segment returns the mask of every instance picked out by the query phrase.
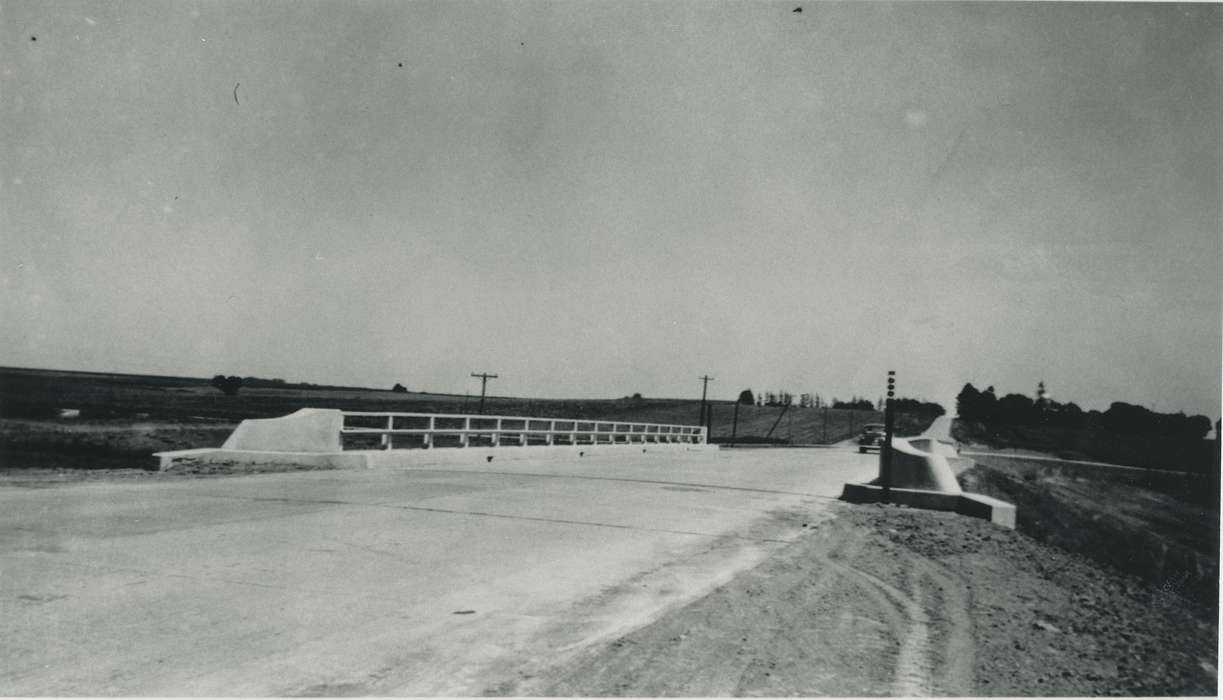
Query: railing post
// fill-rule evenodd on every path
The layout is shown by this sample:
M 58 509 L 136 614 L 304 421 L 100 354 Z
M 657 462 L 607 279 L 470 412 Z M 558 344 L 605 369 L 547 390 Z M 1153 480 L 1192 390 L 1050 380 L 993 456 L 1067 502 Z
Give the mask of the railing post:
M 496 447 L 500 446 L 500 442 L 502 426 L 502 419 L 497 417 L 496 422 L 495 431 L 493 434 L 492 442 L 492 446 Z
M 550 421 L 549 424 L 548 433 L 546 437 L 546 445 L 550 446 L 554 444 L 554 436 L 556 421 Z
M 435 422 L 436 418 L 430 415 L 428 425 L 428 431 L 423 437 L 422 445 L 424 449 L 431 449 L 433 445 L 433 431 L 435 431 Z
M 469 432 L 471 424 L 471 420 L 470 417 L 464 417 L 464 432 L 461 434 L 460 447 L 469 447 Z
M 383 433 L 382 436 L 381 443 L 382 449 L 387 450 L 391 449 L 392 441 L 392 437 L 390 433 Z M 387 415 L 386 430 L 393 430 L 393 422 L 394 418 L 393 415 Z

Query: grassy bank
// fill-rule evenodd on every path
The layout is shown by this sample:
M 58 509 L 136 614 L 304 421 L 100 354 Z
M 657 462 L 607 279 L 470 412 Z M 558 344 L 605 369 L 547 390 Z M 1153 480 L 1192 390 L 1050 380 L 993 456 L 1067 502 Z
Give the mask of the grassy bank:
M 1032 450 L 1065 459 L 1096 461 L 1147 468 L 1191 471 L 1218 474 L 1220 451 L 1219 440 L 1181 439 L 1157 435 L 1130 435 L 1120 434 L 1097 427 L 1074 428 L 1033 425 L 994 425 L 956 420 L 953 426 L 953 436 L 962 443 L 980 445 L 996 449 Z
M 1212 610 L 1218 607 L 1219 510 L 1218 484 L 1197 484 L 1180 476 L 1165 477 L 1171 480 L 1147 484 L 1141 472 L 1087 469 L 1036 459 L 977 456 L 977 465 L 959 477 L 966 490 L 1000 498 L 1017 505 L 1017 528 L 1026 535 L 1141 578 L 1164 591 L 1184 597 Z

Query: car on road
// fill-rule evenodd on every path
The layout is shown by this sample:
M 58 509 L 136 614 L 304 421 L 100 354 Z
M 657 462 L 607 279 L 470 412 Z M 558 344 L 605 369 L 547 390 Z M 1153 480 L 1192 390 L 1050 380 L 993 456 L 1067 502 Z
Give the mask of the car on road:
M 864 426 L 864 431 L 858 440 L 858 451 L 861 453 L 866 453 L 871 450 L 881 450 L 883 444 L 885 439 L 885 426 L 882 424 L 868 424 Z

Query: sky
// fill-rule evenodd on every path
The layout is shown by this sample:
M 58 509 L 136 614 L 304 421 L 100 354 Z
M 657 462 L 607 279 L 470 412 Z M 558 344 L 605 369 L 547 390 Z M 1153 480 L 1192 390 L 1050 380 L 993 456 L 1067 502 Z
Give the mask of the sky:
M 711 398 L 732 399 L 744 388 L 877 398 L 895 369 L 899 393 L 949 403 L 965 382 L 1031 396 L 1042 379 L 1055 399 L 1101 409 L 1114 400 L 1219 418 L 1223 346 L 1223 5 L 1078 3 L 544 2 L 0 2 L 0 365 L 198 376 L 226 374 L 459 393 L 480 391 L 472 372 L 497 372 L 490 394 L 546 397 L 698 397 L 706 374 Z

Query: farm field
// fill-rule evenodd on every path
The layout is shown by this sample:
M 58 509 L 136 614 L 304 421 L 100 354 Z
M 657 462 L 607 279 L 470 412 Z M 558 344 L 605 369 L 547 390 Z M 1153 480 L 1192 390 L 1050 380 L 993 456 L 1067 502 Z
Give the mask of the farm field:
M 305 407 L 368 411 L 476 413 L 480 398 L 471 396 L 293 384 L 260 381 L 242 388 L 236 396 L 225 396 L 204 378 L 168 377 L 0 368 L 0 469 L 103 469 L 146 468 L 154 451 L 219 446 L 242 419 L 283 416 Z M 541 399 L 488 396 L 484 412 L 490 414 L 688 424 L 699 423 L 699 401 L 692 399 Z M 883 421 L 879 412 L 740 406 L 736 440 L 746 443 L 815 444 L 841 442 L 856 435 L 865 423 Z M 734 426 L 734 403 L 713 401 L 711 441 L 728 443 Z M 919 434 L 929 422 L 917 416 L 901 416 L 898 422 L 898 434 Z

